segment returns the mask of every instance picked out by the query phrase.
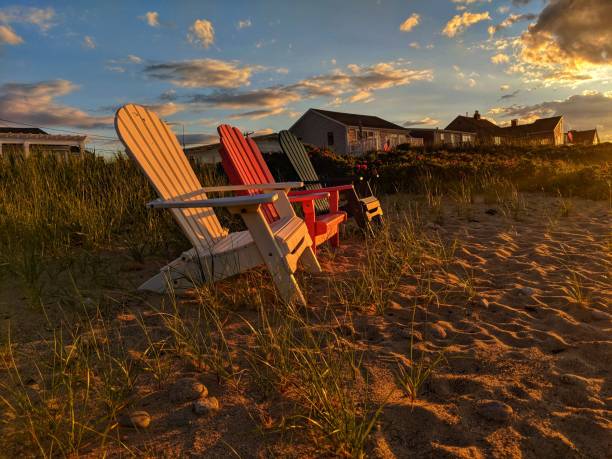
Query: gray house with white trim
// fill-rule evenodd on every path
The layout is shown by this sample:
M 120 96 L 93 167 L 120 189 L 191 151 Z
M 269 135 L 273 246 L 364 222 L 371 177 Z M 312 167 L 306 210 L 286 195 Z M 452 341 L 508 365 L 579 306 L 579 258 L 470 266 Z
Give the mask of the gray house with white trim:
M 340 154 L 360 155 L 372 151 L 381 151 L 393 148 L 400 144 L 410 143 L 411 139 L 407 129 L 376 116 L 353 114 L 311 108 L 306 112 L 288 129 L 303 142 L 317 146 L 331 149 Z

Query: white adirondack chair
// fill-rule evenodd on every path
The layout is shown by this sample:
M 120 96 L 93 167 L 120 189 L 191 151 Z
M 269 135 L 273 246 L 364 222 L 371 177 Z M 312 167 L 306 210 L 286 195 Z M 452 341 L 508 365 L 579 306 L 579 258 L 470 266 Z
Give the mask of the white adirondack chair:
M 297 217 L 287 197 L 287 192 L 292 188 L 301 186 L 299 182 L 284 183 L 212 187 L 202 187 L 188 161 L 175 136 L 156 114 L 139 105 L 129 104 L 118 109 L 115 118 L 115 129 L 127 152 L 140 166 L 161 198 L 146 204 L 153 208 L 168 208 L 194 247 L 161 269 L 160 273 L 141 285 L 138 289 L 164 292 L 172 282 L 177 288 L 204 281 L 212 282 L 243 272 L 260 265 L 266 265 L 280 294 L 285 301 L 306 303 L 294 276 L 299 259 L 310 272 L 320 272 L 321 268 L 311 247 L 312 242 L 304 221 Z M 241 216 L 248 230 L 231 233 L 221 225 L 214 212 L 215 207 L 226 207 L 230 212 Z M 245 191 L 254 188 L 271 191 L 265 194 L 208 199 L 205 192 Z M 269 225 L 261 211 L 261 205 L 273 202 L 281 218 Z

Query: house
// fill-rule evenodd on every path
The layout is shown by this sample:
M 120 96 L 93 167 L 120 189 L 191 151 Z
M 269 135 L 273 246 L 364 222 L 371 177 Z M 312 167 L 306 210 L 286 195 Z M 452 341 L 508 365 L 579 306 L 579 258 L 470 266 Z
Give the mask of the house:
M 493 144 L 498 145 L 502 143 L 502 140 L 505 136 L 504 132 L 501 127 L 500 127 L 488 120 L 482 118 L 478 111 L 476 111 L 472 117 L 464 116 L 457 116 L 446 128 L 446 130 L 465 132 L 470 132 L 475 134 L 477 143 L 486 144 Z
M 586 130 L 582 131 L 572 130 L 568 131 L 567 136 L 567 142 L 572 144 L 591 145 L 595 145 L 600 143 L 598 133 L 596 129 Z
M 69 135 L 61 135 L 49 134 L 38 128 L 0 127 L 0 156 L 3 151 L 3 145 L 6 146 L 5 150 L 9 151 L 9 144 L 14 152 L 15 145 L 28 158 L 32 148 L 39 151 L 58 153 L 66 155 L 73 153 L 83 154 L 87 136 Z
M 510 126 L 502 127 L 488 120 L 482 118 L 477 110 L 472 117 L 464 116 L 458 116 L 445 128 L 448 130 L 475 132 L 477 143 L 498 145 L 502 144 L 519 145 L 560 145 L 564 143 L 563 116 L 558 116 L 539 119 L 531 123 L 524 124 L 520 125 L 517 119 L 512 120 Z
M 320 147 L 329 148 L 340 154 L 360 155 L 372 151 L 380 151 L 393 148 L 400 144 L 410 143 L 410 136 L 407 129 L 403 127 L 376 116 L 345 113 L 311 108 L 307 111 L 288 129 L 302 141 Z
M 198 163 L 204 163 L 213 164 L 221 162 L 221 158 L 219 152 L 221 146 L 219 142 L 214 144 L 204 145 L 187 148 L 184 150 L 187 157 Z M 262 153 L 275 153 L 282 152 L 277 133 L 271 133 L 252 137 Z
M 564 139 L 563 116 L 556 116 L 554 117 L 538 119 L 531 123 L 525 124 L 519 124 L 517 119 L 513 119 L 510 126 L 502 128 L 507 135 L 510 143 L 516 145 L 560 145 L 564 144 Z
M 476 134 L 477 133 L 434 128 L 409 128 L 408 130 L 411 137 L 422 139 L 424 147 L 435 147 L 442 146 L 455 147 L 468 145 L 472 145 L 476 143 Z

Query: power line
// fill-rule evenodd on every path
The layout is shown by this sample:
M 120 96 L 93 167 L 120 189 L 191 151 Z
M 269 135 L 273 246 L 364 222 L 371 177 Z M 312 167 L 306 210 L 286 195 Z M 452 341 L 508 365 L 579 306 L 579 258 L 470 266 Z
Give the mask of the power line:
M 106 136 L 94 134 L 90 134 L 82 132 L 67 130 L 63 129 L 40 126 L 30 124 L 21 122 L 8 120 L 0 118 L 0 121 L 15 124 L 36 128 L 41 128 L 47 130 L 51 130 L 55 131 L 81 135 L 85 135 L 89 137 L 93 137 L 102 139 L 115 140 L 119 140 L 115 137 Z

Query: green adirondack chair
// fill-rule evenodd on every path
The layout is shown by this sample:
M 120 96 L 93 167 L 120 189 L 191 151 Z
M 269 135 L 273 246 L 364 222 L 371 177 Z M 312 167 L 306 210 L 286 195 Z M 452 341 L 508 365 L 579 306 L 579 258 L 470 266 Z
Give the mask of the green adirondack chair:
M 375 221 L 382 222 L 383 213 L 379 199 L 374 196 L 368 181 L 361 180 L 361 177 L 334 178 L 321 179 L 315 170 L 304 146 L 294 134 L 286 130 L 279 132 L 279 142 L 282 149 L 289 159 L 300 179 L 305 185 L 306 189 L 325 192 L 328 188 L 338 189 L 340 183 L 342 198 L 347 202 L 342 208 L 355 220 L 362 229 L 372 231 L 371 222 Z M 316 200 L 315 205 L 317 212 L 329 212 L 328 203 L 323 200 Z

